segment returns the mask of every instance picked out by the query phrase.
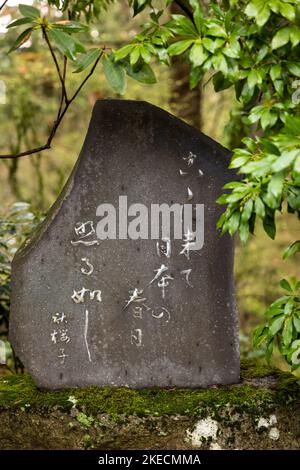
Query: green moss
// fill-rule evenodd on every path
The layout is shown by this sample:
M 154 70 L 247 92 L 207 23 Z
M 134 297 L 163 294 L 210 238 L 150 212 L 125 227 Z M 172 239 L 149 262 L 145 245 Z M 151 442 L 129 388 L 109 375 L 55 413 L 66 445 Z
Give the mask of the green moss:
M 300 388 L 292 375 L 264 366 L 257 366 L 253 363 L 242 363 L 242 382 L 236 385 L 219 387 L 214 387 L 207 389 L 161 389 L 155 388 L 140 390 L 131 390 L 126 388 L 96 387 L 58 391 L 42 391 L 38 389 L 28 375 L 21 375 L 7 376 L 0 379 L 0 408 L 9 407 L 29 408 L 49 409 L 55 406 L 67 411 L 73 407 L 75 398 L 77 408 L 87 414 L 92 415 L 103 413 L 113 416 L 124 415 L 152 416 L 175 415 L 201 416 L 206 414 L 208 410 L 217 417 L 222 409 L 228 409 L 228 405 L 238 412 L 257 414 L 278 405 L 283 406 L 299 399 Z M 255 384 L 255 378 L 260 379 L 271 376 L 277 379 L 272 381 L 271 386 Z
M 241 379 L 264 378 L 264 377 L 273 376 L 277 377 L 283 373 L 276 368 L 270 365 L 266 364 L 263 360 L 259 361 L 251 360 L 241 360 Z

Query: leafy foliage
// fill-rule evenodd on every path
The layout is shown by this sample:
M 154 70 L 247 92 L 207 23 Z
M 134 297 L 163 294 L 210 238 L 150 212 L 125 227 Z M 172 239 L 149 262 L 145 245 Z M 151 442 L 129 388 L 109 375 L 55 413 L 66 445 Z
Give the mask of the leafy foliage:
M 256 347 L 261 346 L 263 343 L 266 347 L 266 356 L 270 359 L 275 343 L 279 347 L 279 351 L 285 358 L 288 363 L 292 366 L 292 371 L 300 367 L 300 341 L 299 337 L 300 329 L 300 282 L 295 279 L 288 280 L 282 279 L 280 283 L 281 287 L 286 291 L 286 294 L 273 302 L 267 310 L 266 315 L 268 319 L 267 323 L 258 327 L 255 331 L 253 340 Z
M 26 239 L 42 218 L 41 214 L 31 211 L 29 203 L 21 202 L 17 202 L 10 207 L 7 211 L 1 214 L 0 221 L 0 338 L 6 336 L 9 323 L 10 293 L 11 271 L 11 263 L 14 255 L 19 247 Z

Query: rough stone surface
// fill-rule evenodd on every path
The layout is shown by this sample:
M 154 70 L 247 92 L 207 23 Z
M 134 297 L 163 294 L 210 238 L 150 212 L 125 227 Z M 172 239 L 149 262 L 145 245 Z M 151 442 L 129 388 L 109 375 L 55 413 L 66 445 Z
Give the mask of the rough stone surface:
M 214 384 L 236 383 L 239 379 L 239 358 L 233 276 L 233 243 L 229 236 L 220 237 L 215 228 L 222 209 L 215 203 L 223 185 L 234 177 L 228 170 L 228 152 L 215 142 L 164 111 L 145 102 L 109 100 L 96 102 L 87 136 L 77 163 L 61 195 L 40 228 L 17 254 L 13 262 L 10 339 L 18 355 L 38 385 L 50 389 L 91 385 L 129 386 L 135 388 L 154 386 L 204 387 Z M 90 223 L 80 228 L 80 223 L 92 221 L 95 229 L 100 218 L 95 215 L 98 204 L 109 203 L 117 207 L 121 195 L 128 197 L 128 204 L 141 203 L 150 208 L 151 203 L 204 204 L 204 247 L 189 258 L 182 254 L 183 240 L 171 240 L 172 252 L 169 258 L 162 253 L 158 256 L 155 240 L 137 239 L 98 240 L 94 234 L 88 235 Z M 167 274 L 173 278 L 165 290 L 165 299 L 157 280 L 149 284 L 162 264 L 168 268 Z M 134 289 L 142 290 L 143 303 L 134 302 L 124 309 Z M 72 299 L 74 291 L 78 292 L 88 288 L 79 304 Z M 182 271 L 192 268 L 188 284 Z M 195 156 L 191 166 L 187 165 L 190 152 Z M 96 243 L 87 247 L 82 241 Z M 179 170 L 186 172 L 182 177 Z

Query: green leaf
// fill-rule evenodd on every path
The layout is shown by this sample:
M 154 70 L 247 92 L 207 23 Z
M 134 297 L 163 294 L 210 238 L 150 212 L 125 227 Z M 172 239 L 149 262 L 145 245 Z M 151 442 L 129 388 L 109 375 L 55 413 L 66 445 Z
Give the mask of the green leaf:
M 135 80 L 142 83 L 147 84 L 153 84 L 157 81 L 154 73 L 150 65 L 145 63 L 143 63 L 140 67 L 136 68 L 129 65 L 125 65 L 125 68 L 128 75 Z
M 241 216 L 241 220 L 243 223 L 247 222 L 250 218 L 252 213 L 253 207 L 253 200 L 251 199 L 249 199 L 245 204 L 243 208 L 243 210 Z
M 31 27 L 22 32 L 17 38 L 16 40 L 10 49 L 9 48 L 8 54 L 17 49 L 29 39 L 32 33 L 33 29 L 32 27 Z
M 61 53 L 70 59 L 70 60 L 75 61 L 76 59 L 76 53 L 78 50 L 78 42 L 73 39 L 70 35 L 60 30 L 55 29 L 51 29 L 48 33 L 49 39 L 53 41 L 61 52 L 63 52 Z
M 277 299 L 271 304 L 269 308 L 275 308 L 279 307 L 283 308 L 282 306 L 288 301 L 290 297 L 289 298 L 288 294 Z
M 207 50 L 212 53 L 213 53 L 218 49 L 223 46 L 223 45 L 225 41 L 224 39 L 217 38 L 213 39 L 208 37 L 204 37 L 202 41 L 202 43 L 206 50 Z
M 200 67 L 192 67 L 190 71 L 189 80 L 190 89 L 192 90 L 193 89 L 197 86 L 203 77 L 204 73 L 203 69 Z
M 278 118 L 277 114 L 273 112 L 268 109 L 264 109 L 261 116 L 261 125 L 263 129 L 264 130 L 265 130 L 269 127 L 273 127 L 276 123 L 278 119 Z
M 287 3 L 283 3 L 281 0 L 280 4 L 279 9 L 282 16 L 286 18 L 290 21 L 293 22 L 295 19 L 296 14 L 295 7 Z
M 278 172 L 286 168 L 292 164 L 295 159 L 299 154 L 300 151 L 298 149 L 294 149 L 292 150 L 283 152 L 282 156 L 276 159 L 272 166 L 272 171 L 277 172 Z
M 241 191 L 240 192 L 245 188 L 245 186 L 239 182 L 235 181 L 227 183 L 223 186 L 223 189 L 235 189 L 240 188 Z
M 33 23 L 33 19 L 28 17 L 24 17 L 26 18 L 21 18 L 14 21 L 8 25 L 7 24 L 7 29 L 21 25 L 29 23 Z
M 224 90 L 232 86 L 232 82 L 226 78 L 222 72 L 218 72 L 213 75 L 213 79 L 214 90 L 217 92 Z
M 265 315 L 269 317 L 274 317 L 278 315 L 283 313 L 282 308 L 281 306 L 276 306 L 278 307 L 273 306 L 269 306 L 265 312 Z
M 125 93 L 126 87 L 126 78 L 124 68 L 118 63 L 111 60 L 108 56 L 104 56 L 102 60 L 103 67 L 105 76 L 107 81 L 113 90 L 121 95 Z
M 273 353 L 274 341 L 272 338 L 269 342 L 268 346 L 267 347 L 265 355 L 266 355 L 266 360 L 269 362 Z
M 245 104 L 249 103 L 252 100 L 255 93 L 256 88 L 255 87 L 251 88 L 249 87 L 248 82 L 249 81 L 239 81 L 244 85 L 241 87 L 241 91 L 239 95 L 238 99 Z
M 29 5 L 21 4 L 20 3 L 18 7 L 20 12 L 24 17 L 29 17 L 35 19 L 39 18 L 41 16 L 40 11 L 36 8 Z
M 283 259 L 286 259 L 294 255 L 295 253 L 300 252 L 300 240 L 297 240 L 288 246 L 283 253 Z
M 209 36 L 225 38 L 227 38 L 227 34 L 224 28 L 220 25 L 216 23 L 213 24 L 209 25 L 208 24 L 208 29 L 206 34 Z
M 194 41 L 190 39 L 188 40 L 184 40 L 176 42 L 170 45 L 168 49 L 168 53 L 171 57 L 174 56 L 181 54 L 187 50 L 194 42 Z
M 268 192 L 269 192 L 276 198 L 278 198 L 282 193 L 284 181 L 284 173 L 282 172 L 280 172 L 273 175 L 268 185 Z
M 257 54 L 256 61 L 256 63 L 258 63 L 262 61 L 266 56 L 269 52 L 269 45 L 264 44 L 259 50 Z
M 238 230 L 240 219 L 240 213 L 237 211 L 231 215 L 231 216 L 228 221 L 228 230 L 231 236 Z
M 205 50 L 201 44 L 195 43 L 197 44 L 194 44 L 190 52 L 189 57 L 194 67 L 201 66 L 209 56 L 208 52 L 206 51 Z
M 274 319 L 275 320 L 272 320 L 269 330 L 272 336 L 274 336 L 278 333 L 282 326 L 284 322 L 285 318 L 286 317 L 282 314 Z
M 133 0 L 133 9 L 134 13 L 133 16 L 135 16 L 137 15 L 144 10 L 148 3 L 149 3 L 148 0 Z
M 76 65 L 77 63 L 77 68 L 75 69 L 73 73 L 79 73 L 86 69 L 87 67 L 96 61 L 99 57 L 102 51 L 100 49 L 92 48 L 94 49 L 90 49 L 87 53 L 80 55 L 80 56 L 77 60 Z
M 247 163 L 251 156 L 250 153 L 249 155 L 233 157 L 230 163 L 229 168 L 231 169 L 238 168 Z
M 290 73 L 297 77 L 300 77 L 300 62 L 287 62 L 287 67 Z
M 257 197 L 255 200 L 254 205 L 255 213 L 262 219 L 264 219 L 265 215 L 265 207 L 263 202 L 260 197 Z
M 259 325 L 254 331 L 252 341 L 253 339 L 253 343 L 254 347 L 256 347 L 265 339 L 268 333 L 268 330 L 265 325 Z
M 291 314 L 293 310 L 294 306 L 294 302 L 292 298 L 289 298 L 289 299 L 284 307 L 284 312 L 285 316 L 287 316 Z
M 247 81 L 250 88 L 254 88 L 256 85 L 257 84 L 261 84 L 262 82 L 262 77 L 258 71 L 254 69 L 252 70 L 251 70 L 248 76 L 248 77 Z
M 152 57 L 151 54 L 150 50 L 146 47 L 145 46 L 140 48 L 140 54 L 144 62 L 148 63 L 150 62 Z
M 247 16 L 255 18 L 256 23 L 261 27 L 262 26 L 267 22 L 270 16 L 271 12 L 269 8 L 268 3 L 263 0 L 252 0 L 247 6 L 245 10 L 245 13 Z
M 243 166 L 240 171 L 246 174 L 251 173 L 257 177 L 262 176 L 269 174 L 273 162 L 276 157 L 274 156 L 268 156 L 266 157 L 256 161 L 252 161 Z
M 275 35 L 272 40 L 272 41 L 271 45 L 273 50 L 281 47 L 285 45 L 289 42 L 290 38 L 290 29 L 289 27 L 285 27 L 285 28 L 280 29 Z
M 293 47 L 295 47 L 299 44 L 300 40 L 300 29 L 297 25 L 290 27 L 290 40 L 292 44 Z
M 251 0 L 247 5 L 246 10 L 245 8 L 245 13 L 248 17 L 253 18 L 251 17 L 256 17 L 263 6 L 263 1 L 259 0 L 260 1 L 255 0 Z
M 59 29 L 64 31 L 70 34 L 75 33 L 85 32 L 88 30 L 88 26 L 74 21 L 62 21 L 51 24 L 52 28 Z
M 136 64 L 139 60 L 140 56 L 140 47 L 136 45 L 130 54 L 130 63 L 132 66 Z
M 277 65 L 273 65 L 270 69 L 270 76 L 273 82 L 281 77 L 282 72 L 281 65 L 279 64 L 275 64 Z
M 261 117 L 264 110 L 264 107 L 261 105 L 260 105 L 253 108 L 252 109 L 248 117 L 249 122 L 252 124 L 258 121 Z
M 267 214 L 263 220 L 263 227 L 265 231 L 271 239 L 274 239 L 276 235 L 276 228 L 274 218 L 274 213 L 272 216 Z
M 199 33 L 201 33 L 202 29 L 203 21 L 203 15 L 198 0 L 190 0 L 190 3 L 193 9 L 193 14 L 194 22 L 196 26 Z
M 229 73 L 228 72 L 228 67 L 226 58 L 223 54 L 219 53 L 216 53 L 212 58 L 212 63 L 215 69 L 218 70 L 219 70 L 225 74 Z
M 289 134 L 293 134 L 297 135 L 299 131 L 300 125 L 300 115 L 299 117 L 290 115 L 287 115 L 284 128 L 282 132 L 285 133 Z
M 281 153 L 277 146 L 268 139 L 261 139 L 261 141 L 263 145 L 264 150 L 266 153 L 273 154 L 280 157 Z
M 219 197 L 218 198 L 216 201 L 217 203 L 222 205 L 227 204 L 227 202 L 228 194 L 224 194 Z
M 297 332 L 300 333 L 300 319 L 294 316 L 293 320 L 294 326 Z
M 292 292 L 292 289 L 289 283 L 286 279 L 282 279 L 280 282 L 281 289 L 282 288 L 290 292 Z
M 167 25 L 171 30 L 172 31 L 179 35 L 198 37 L 198 33 L 195 27 L 190 19 L 189 19 L 185 16 L 175 14 L 177 15 L 172 15 L 172 19 Z
M 230 38 L 229 42 L 223 50 L 223 52 L 227 57 L 234 58 L 239 58 L 241 53 L 241 48 L 238 38 Z
M 249 226 L 248 222 L 241 222 L 238 229 L 240 238 L 242 242 L 242 243 L 246 243 L 249 237 L 250 232 L 249 227 Z
M 290 317 L 285 320 L 284 325 L 283 331 L 282 333 L 284 345 L 287 347 L 291 344 L 293 332 L 293 319 Z
M 129 55 L 132 51 L 135 46 L 131 44 L 130 44 L 123 47 L 115 52 L 114 51 L 114 56 L 117 61 L 122 59 Z

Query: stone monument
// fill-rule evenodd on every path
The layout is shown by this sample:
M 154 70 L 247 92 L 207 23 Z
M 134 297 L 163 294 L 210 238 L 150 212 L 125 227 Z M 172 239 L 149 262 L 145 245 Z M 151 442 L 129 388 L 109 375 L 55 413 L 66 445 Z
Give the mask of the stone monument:
M 10 340 L 17 354 L 39 387 L 53 389 L 94 385 L 126 386 L 132 388 L 153 387 L 205 387 L 215 384 L 236 383 L 239 379 L 239 355 L 235 298 L 233 280 L 233 240 L 227 235 L 221 237 L 216 230 L 216 224 L 222 210 L 215 202 L 224 184 L 235 178 L 228 169 L 229 152 L 208 137 L 163 110 L 144 102 L 105 100 L 96 103 L 84 145 L 73 171 L 60 196 L 39 228 L 16 255 L 13 262 Z

